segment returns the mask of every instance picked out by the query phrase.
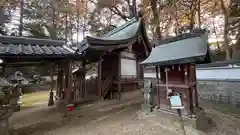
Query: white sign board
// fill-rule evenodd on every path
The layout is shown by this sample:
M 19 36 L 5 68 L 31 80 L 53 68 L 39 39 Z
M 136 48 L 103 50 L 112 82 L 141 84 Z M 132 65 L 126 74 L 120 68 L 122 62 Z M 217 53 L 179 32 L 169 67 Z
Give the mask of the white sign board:
M 170 98 L 171 108 L 174 109 L 182 109 L 185 107 L 183 105 L 179 94 L 176 95 L 172 96 L 170 96 Z
M 121 75 L 132 76 L 137 76 L 137 65 L 136 60 L 121 58 Z

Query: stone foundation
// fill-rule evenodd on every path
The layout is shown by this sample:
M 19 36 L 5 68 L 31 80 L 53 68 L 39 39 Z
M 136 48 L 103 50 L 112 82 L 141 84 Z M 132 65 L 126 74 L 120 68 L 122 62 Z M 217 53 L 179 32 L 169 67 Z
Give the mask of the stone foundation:
M 191 118 L 187 116 L 183 115 L 182 117 L 185 125 L 189 125 L 194 128 L 201 131 L 207 131 L 211 129 L 215 126 L 214 122 L 212 121 L 210 117 L 208 117 L 204 111 L 205 110 L 198 108 L 200 109 L 195 109 L 196 113 L 196 117 L 193 117 Z M 160 109 L 154 109 L 153 113 L 156 115 L 159 115 L 165 119 L 176 121 L 179 121 L 180 123 L 180 118 L 177 113 L 164 110 Z
M 0 122 L 0 131 L 1 135 L 9 135 L 8 126 L 9 128 L 8 119 L 1 119 Z

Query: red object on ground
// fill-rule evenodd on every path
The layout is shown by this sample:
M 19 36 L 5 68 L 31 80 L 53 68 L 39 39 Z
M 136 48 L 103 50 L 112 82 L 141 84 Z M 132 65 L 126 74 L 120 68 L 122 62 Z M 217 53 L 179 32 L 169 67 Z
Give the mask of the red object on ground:
M 74 105 L 68 105 L 67 108 L 69 112 L 73 111 L 74 109 Z

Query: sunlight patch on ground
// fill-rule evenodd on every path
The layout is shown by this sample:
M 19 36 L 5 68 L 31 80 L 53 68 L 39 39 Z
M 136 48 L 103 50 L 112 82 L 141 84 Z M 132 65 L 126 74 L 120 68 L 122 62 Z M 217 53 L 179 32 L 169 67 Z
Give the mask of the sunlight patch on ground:
M 49 96 L 49 91 L 39 91 L 41 92 L 30 93 L 24 94 L 20 100 L 21 104 L 21 107 L 30 107 L 36 104 L 44 103 L 48 102 Z

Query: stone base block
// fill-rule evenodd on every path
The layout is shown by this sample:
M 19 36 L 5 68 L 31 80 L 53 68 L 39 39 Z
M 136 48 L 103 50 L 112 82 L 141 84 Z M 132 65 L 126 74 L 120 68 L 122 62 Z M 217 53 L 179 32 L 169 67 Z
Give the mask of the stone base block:
M 1 135 L 9 135 L 8 127 L 9 127 L 8 123 L 8 119 L 1 119 L 0 122 L 0 131 Z
M 141 107 L 141 109 L 145 112 L 152 112 L 153 110 L 153 106 L 151 105 L 146 104 L 142 104 Z
M 195 124 L 196 129 L 203 131 L 205 131 L 209 130 L 215 126 L 215 124 L 212 119 L 208 116 L 206 114 L 202 108 L 195 108 L 196 110 L 195 109 L 196 113 L 196 126 Z

